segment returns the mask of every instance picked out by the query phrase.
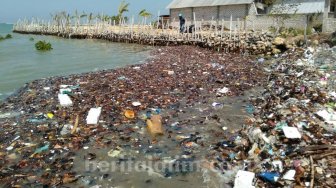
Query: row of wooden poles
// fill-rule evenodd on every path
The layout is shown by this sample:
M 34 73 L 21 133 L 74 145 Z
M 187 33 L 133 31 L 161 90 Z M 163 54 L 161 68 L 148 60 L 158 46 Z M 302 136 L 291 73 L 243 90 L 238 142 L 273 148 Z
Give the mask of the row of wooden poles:
M 234 22 L 231 15 L 230 21 L 219 20 L 212 20 L 208 22 L 194 20 L 185 25 L 186 30 L 188 31 L 190 26 L 193 25 L 193 29 L 191 33 L 180 32 L 179 23 L 173 19 L 171 23 L 164 23 L 164 20 L 161 20 L 161 24 L 146 24 L 146 21 L 136 24 L 133 17 L 128 23 L 124 20 L 117 24 L 115 21 L 104 21 L 96 19 L 94 23 L 89 22 L 82 24 L 79 22 L 72 23 L 67 20 L 63 19 L 59 21 L 46 21 L 38 19 L 24 20 L 20 20 L 14 25 L 13 32 L 32 34 L 53 35 L 72 38 L 99 38 L 119 42 L 132 42 L 144 44 L 160 45 L 179 44 L 195 44 L 207 47 L 217 47 L 225 51 L 230 51 L 238 49 L 236 48 L 244 49 L 245 42 L 240 42 L 247 39 L 248 34 L 242 25 L 247 24 L 238 19 Z M 226 25 L 230 26 L 226 29 Z

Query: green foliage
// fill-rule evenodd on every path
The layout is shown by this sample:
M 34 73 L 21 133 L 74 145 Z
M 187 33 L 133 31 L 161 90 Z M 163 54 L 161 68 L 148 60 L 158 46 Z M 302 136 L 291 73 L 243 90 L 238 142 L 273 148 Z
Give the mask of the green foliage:
M 323 24 L 321 23 L 317 24 L 316 24 L 312 27 L 314 28 L 316 32 L 322 32 L 322 28 Z
M 12 35 L 10 34 L 8 34 L 4 37 L 0 35 L 0 41 L 7 39 L 11 39 L 12 37 Z
M 332 45 L 335 46 L 336 46 L 336 38 L 333 38 L 331 41 Z
M 129 10 L 128 9 L 129 3 L 127 3 L 124 1 L 122 1 L 118 8 L 118 14 L 119 20 L 122 20 L 123 16 L 124 11 L 125 12 L 128 12 Z
M 125 12 L 128 12 L 129 10 L 128 9 L 129 3 L 127 3 L 124 1 L 122 1 L 118 8 L 118 15 L 121 16 L 123 16 L 121 15 Z
M 267 5 L 271 5 L 275 3 L 277 1 L 275 0 L 264 0 L 263 3 Z
M 139 12 L 139 16 L 144 17 L 150 17 L 152 14 L 146 11 L 146 9 L 144 9 Z
M 12 35 L 11 34 L 7 34 L 5 37 L 5 39 L 11 39 L 12 37 Z
M 280 27 L 278 30 L 279 33 L 281 37 L 285 38 L 288 37 L 295 37 L 300 35 L 304 35 L 304 29 L 300 29 L 289 27 L 291 28 Z M 273 26 L 272 25 L 269 29 L 269 31 L 275 34 L 276 34 L 277 28 Z M 307 28 L 307 35 L 308 35 L 312 34 L 311 29 L 312 28 Z
M 35 48 L 40 51 L 49 51 L 53 49 L 50 43 L 48 42 L 43 41 L 39 41 L 35 44 Z

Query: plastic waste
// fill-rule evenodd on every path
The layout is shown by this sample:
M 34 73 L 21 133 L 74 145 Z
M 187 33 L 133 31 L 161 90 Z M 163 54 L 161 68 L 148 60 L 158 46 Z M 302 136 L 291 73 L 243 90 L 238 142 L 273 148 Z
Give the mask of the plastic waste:
M 47 113 L 47 117 L 50 119 L 52 119 L 54 116 L 54 114 L 52 113 Z
M 265 59 L 263 58 L 259 58 L 258 61 L 258 63 L 264 63 L 265 61 Z
M 322 111 L 318 111 L 316 114 L 324 119 L 324 121 L 331 124 L 336 125 L 336 113 L 332 110 L 331 109 L 329 113 L 327 110 L 320 110 Z
M 234 188 L 255 188 L 252 183 L 255 176 L 255 173 L 252 172 L 239 170 L 235 177 L 234 186 Z
M 73 105 L 73 103 L 69 96 L 66 94 L 58 94 L 58 98 L 61 106 L 65 107 L 69 107 Z
M 280 176 L 281 175 L 277 172 L 262 172 L 264 173 L 260 173 L 259 176 L 260 177 L 264 180 L 269 182 L 273 183 L 277 182 Z
M 68 94 L 72 92 L 73 91 L 69 88 L 64 88 L 66 89 L 60 89 L 59 92 L 61 94 Z
M 32 123 L 42 123 L 46 121 L 46 119 L 42 118 L 41 119 L 35 118 L 30 118 L 32 119 L 28 119 L 27 122 Z
M 73 125 L 67 124 L 65 124 L 62 128 L 61 132 L 60 133 L 61 135 L 65 135 L 70 134 L 72 129 L 73 129 Z
M 136 107 L 139 106 L 141 106 L 141 103 L 139 102 L 132 102 L 132 105 Z
M 215 109 L 221 109 L 225 106 L 221 103 L 213 102 L 212 105 L 214 108 Z
M 118 157 L 119 157 L 122 151 L 121 152 L 121 148 L 116 148 L 118 149 L 113 149 L 108 152 L 108 156 L 113 158 Z
M 167 71 L 168 73 L 168 75 L 174 75 L 174 71 Z
M 97 107 L 99 108 L 92 108 L 90 109 L 86 119 L 87 124 L 97 124 L 99 119 L 99 117 L 101 113 L 101 107 Z
M 147 128 L 151 135 L 163 135 L 162 121 L 162 117 L 159 115 L 153 115 L 152 114 L 151 119 L 147 119 Z
M 225 94 L 229 92 L 229 88 L 225 87 L 221 88 L 223 89 L 218 89 L 218 93 Z
M 300 138 L 302 137 L 301 134 L 296 127 L 287 127 L 289 126 L 285 127 L 282 128 L 284 133 L 286 137 L 291 139 Z
M 248 104 L 245 109 L 248 114 L 253 114 L 255 110 L 254 106 L 250 104 Z
M 20 115 L 23 113 L 17 112 L 9 112 L 1 114 L 0 115 L 0 119 L 9 118 L 15 117 Z
M 282 179 L 294 181 L 294 179 L 296 171 L 294 170 L 290 170 L 286 172 L 282 178 Z
M 135 116 L 135 112 L 131 110 L 125 110 L 124 114 L 125 116 L 126 117 L 130 119 L 133 119 Z
M 283 170 L 283 165 L 282 161 L 276 160 L 278 161 L 274 161 L 272 162 L 274 169 L 279 170 L 279 172 L 282 172 Z
M 46 145 L 35 150 L 34 154 L 36 154 L 40 153 L 49 149 L 49 144 L 46 144 Z

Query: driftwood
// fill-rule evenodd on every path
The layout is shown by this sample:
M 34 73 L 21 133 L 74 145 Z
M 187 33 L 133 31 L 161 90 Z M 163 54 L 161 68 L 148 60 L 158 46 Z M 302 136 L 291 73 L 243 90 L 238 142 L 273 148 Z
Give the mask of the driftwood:
M 293 157 L 299 155 L 312 155 L 317 156 L 314 158 L 317 158 L 321 156 L 320 154 L 327 154 L 332 155 L 334 155 L 329 153 L 336 149 L 336 146 L 334 145 L 311 145 L 313 146 L 308 146 L 301 148 L 287 156 L 289 157 Z
M 328 156 L 331 156 L 336 155 L 336 151 L 332 151 L 328 152 L 324 152 L 326 153 L 320 155 L 316 155 L 312 156 L 314 158 L 312 159 L 318 160 L 322 159 Z

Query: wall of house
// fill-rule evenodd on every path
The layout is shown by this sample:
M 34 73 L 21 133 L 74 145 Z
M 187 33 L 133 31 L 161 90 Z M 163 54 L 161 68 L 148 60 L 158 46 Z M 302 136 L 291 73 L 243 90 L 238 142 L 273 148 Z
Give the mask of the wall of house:
M 286 18 L 282 23 L 281 18 L 267 15 L 257 15 L 253 16 L 249 16 L 247 20 L 247 27 L 248 29 L 259 30 L 266 30 L 273 26 L 273 27 L 282 26 L 289 28 L 298 28 L 302 29 L 305 27 L 306 23 L 306 15 L 294 15 L 287 18 Z
M 258 15 L 257 10 L 254 3 L 249 5 L 235 5 L 207 7 L 184 8 L 182 9 L 170 9 L 171 15 L 170 21 L 172 27 L 179 27 L 179 23 L 178 14 L 182 13 L 186 19 L 186 26 L 194 24 L 193 19 L 193 12 L 195 12 L 196 18 L 199 26 L 201 20 L 204 25 L 206 24 L 209 25 L 209 24 L 221 26 L 222 25 L 227 29 L 231 28 L 233 30 L 266 30 L 273 26 L 274 27 L 280 26 L 281 22 L 277 21 L 277 17 L 266 15 Z M 295 28 L 304 29 L 306 22 L 306 15 L 302 14 L 299 14 L 291 16 L 285 20 L 283 26 L 288 28 L 290 27 Z M 329 30 L 335 29 L 336 26 L 334 20 L 336 19 L 331 19 L 327 22 Z M 233 21 L 230 25 L 230 18 L 232 14 Z M 323 16 L 320 16 L 319 19 L 322 23 Z
M 197 20 L 201 20 L 208 21 L 213 20 L 211 19 L 217 20 L 218 12 L 218 7 L 216 6 L 212 6 L 214 7 L 196 7 L 193 9 L 195 13 L 196 19 Z
M 241 21 L 242 20 L 248 15 L 248 11 L 249 5 L 230 5 L 226 6 L 222 6 L 204 7 L 186 8 L 176 9 L 172 9 L 170 10 L 171 18 L 171 25 L 177 27 L 178 25 L 178 17 L 179 13 L 182 13 L 186 19 L 186 24 L 188 25 L 193 24 L 193 12 L 195 12 L 196 19 L 198 22 L 203 21 L 202 23 L 205 24 L 211 24 L 212 21 L 214 25 L 218 21 L 219 24 L 224 18 L 224 21 L 229 21 L 232 14 L 233 21 L 237 21 L 238 17 Z
M 324 30 L 322 31 L 327 32 L 335 32 L 336 30 L 336 18 L 325 18 L 323 24 L 323 28 Z
M 248 6 L 250 5 L 230 5 L 228 6 L 220 6 L 220 12 L 219 16 L 221 20 L 222 19 L 229 20 L 232 14 L 232 16 L 233 20 L 237 20 L 239 18 L 241 20 L 247 16 L 248 14 Z
M 284 15 L 277 16 L 263 15 L 258 15 L 254 6 L 254 4 L 252 4 L 250 8 L 249 15 L 246 20 L 247 29 L 262 30 L 266 30 L 270 28 L 271 27 L 283 26 L 287 28 L 291 28 L 304 29 L 306 24 L 307 20 L 306 14 L 299 14 L 291 15 L 290 14 L 288 18 L 285 18 L 283 22 L 280 21 Z M 317 23 L 318 22 L 322 23 L 323 17 L 322 13 L 317 19 Z

